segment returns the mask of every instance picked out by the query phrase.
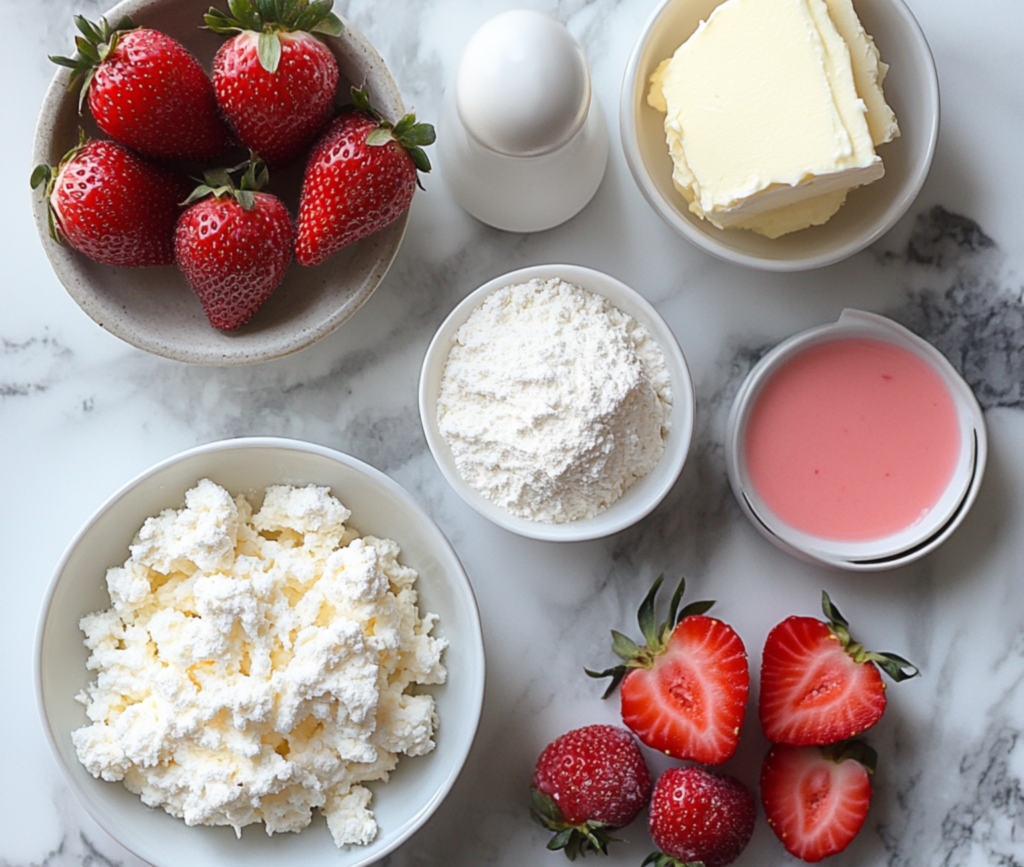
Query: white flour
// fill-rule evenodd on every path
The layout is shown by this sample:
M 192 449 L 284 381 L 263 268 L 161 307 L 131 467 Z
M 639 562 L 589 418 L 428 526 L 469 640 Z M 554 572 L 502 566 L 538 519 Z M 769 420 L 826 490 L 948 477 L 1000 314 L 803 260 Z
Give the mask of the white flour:
M 555 278 L 505 287 L 490 295 L 458 330 L 445 367 L 438 402 L 438 424 L 455 457 L 460 474 L 475 489 L 516 516 L 557 524 L 596 515 L 616 501 L 634 482 L 651 471 L 664 451 L 672 400 L 670 379 L 662 350 L 647 330 L 604 298 Z

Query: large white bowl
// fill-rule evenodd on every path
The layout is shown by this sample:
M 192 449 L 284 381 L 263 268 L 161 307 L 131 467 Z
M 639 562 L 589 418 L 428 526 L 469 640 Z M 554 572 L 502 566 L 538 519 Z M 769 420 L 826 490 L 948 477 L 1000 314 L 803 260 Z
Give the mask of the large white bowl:
M 629 527 L 651 512 L 664 498 L 678 479 L 686 459 L 693 431 L 695 411 L 695 396 L 686 360 L 670 327 L 651 305 L 637 292 L 615 278 L 596 270 L 574 265 L 553 264 L 526 267 L 495 278 L 471 293 L 455 307 L 436 332 L 424 358 L 419 385 L 419 406 L 422 425 L 428 445 L 444 477 L 466 503 L 497 525 L 523 536 L 548 541 L 579 541 L 604 537 Z M 548 279 L 557 277 L 601 296 L 645 326 L 662 348 L 671 381 L 673 404 L 670 417 L 671 425 L 663 455 L 651 473 L 636 482 L 605 511 L 593 517 L 565 523 L 544 523 L 518 517 L 485 497 L 463 479 L 458 470 L 452 452 L 437 425 L 437 401 L 444 369 L 456 332 L 488 295 L 501 288 L 535 279 Z
M 103 504 L 72 541 L 56 569 L 42 607 L 35 648 L 35 685 L 44 731 L 64 776 L 89 813 L 116 841 L 156 867 L 274 867 L 287 863 L 312 867 L 355 867 L 372 863 L 397 847 L 426 822 L 454 784 L 473 742 L 481 710 L 484 684 L 484 655 L 479 616 L 471 586 L 452 547 L 434 523 L 405 490 L 382 473 L 353 458 L 321 446 L 279 438 L 247 438 L 207 444 L 167 459 L 126 484 Z M 190 827 L 159 809 L 148 809 L 121 784 L 96 780 L 78 763 L 70 732 L 88 723 L 83 706 L 74 697 L 94 676 L 86 668 L 87 653 L 77 621 L 85 614 L 110 607 L 105 581 L 106 568 L 125 562 L 132 537 L 147 517 L 183 503 L 185 491 L 206 476 L 231 491 L 259 498 L 268 485 L 279 483 L 326 485 L 352 512 L 351 524 L 361 532 L 395 539 L 402 548 L 401 561 L 419 572 L 420 610 L 440 615 L 434 632 L 450 641 L 443 660 L 449 672 L 446 685 L 426 688 L 435 696 L 439 721 L 435 750 L 423 757 L 403 757 L 388 783 L 368 783 L 374 794 L 371 805 L 381 829 L 370 845 L 336 848 L 322 817 L 298 834 L 286 833 L 268 837 L 262 825 L 247 826 L 238 840 L 230 827 Z
M 620 127 L 625 154 L 634 178 L 650 204 L 668 224 L 694 245 L 724 261 L 768 271 L 803 271 L 836 263 L 863 249 L 886 233 L 910 207 L 927 178 L 936 145 L 940 115 L 938 81 L 934 61 L 921 28 L 903 0 L 855 0 L 855 8 L 867 32 L 874 37 L 883 60 L 891 66 L 884 83 L 884 93 L 899 122 L 901 137 L 878 148 L 886 173 L 882 179 L 850 193 L 844 206 L 826 223 L 771 240 L 748 230 L 721 230 L 693 214 L 672 181 L 672 167 L 663 127 L 664 115 L 646 104 L 650 74 L 683 43 L 723 0 L 661 0 L 646 24 L 627 63 L 620 101 Z
M 41 242 L 59 280 L 82 309 L 103 328 L 136 347 L 171 359 L 198 364 L 231 365 L 264 361 L 296 352 L 332 332 L 364 304 L 387 273 L 404 236 L 409 211 L 388 227 L 341 250 L 322 264 L 308 269 L 293 262 L 280 285 L 247 325 L 234 332 L 221 332 L 210 325 L 187 281 L 176 267 L 116 268 L 96 263 L 65 245 L 56 244 L 49 236 L 45 200 L 33 190 L 33 211 Z M 373 105 L 388 119 L 395 122 L 406 113 L 401 95 L 382 58 L 367 39 L 347 20 L 341 36 L 323 38 L 337 58 L 340 72 L 339 101 L 348 102 L 349 85 L 366 85 Z M 111 21 L 128 14 L 137 25 L 155 28 L 179 40 L 209 69 L 223 38 L 201 28 L 211 0 L 124 0 L 105 15 Z M 87 108 L 80 117 L 77 110 L 78 91 L 67 91 L 69 70 L 60 67 L 48 88 L 37 120 L 32 165 L 55 165 L 78 140 L 79 126 L 93 137 L 104 137 L 96 127 Z M 272 175 L 268 191 L 280 196 L 295 215 L 304 159 L 296 164 Z M 54 53 L 70 54 L 70 46 L 58 46 Z M 213 4 L 226 10 L 224 1 Z

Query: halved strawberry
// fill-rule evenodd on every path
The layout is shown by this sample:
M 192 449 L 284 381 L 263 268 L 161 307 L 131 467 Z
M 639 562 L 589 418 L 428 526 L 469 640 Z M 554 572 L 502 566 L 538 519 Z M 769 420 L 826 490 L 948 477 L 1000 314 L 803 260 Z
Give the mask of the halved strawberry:
M 847 622 L 832 603 L 827 593 L 823 592 L 822 607 L 828 622 L 808 617 L 790 617 L 772 629 L 767 638 L 763 652 L 758 716 L 768 741 L 800 746 L 827 744 L 855 736 L 873 726 L 882 715 L 886 706 L 885 686 L 876 665 L 897 682 L 916 676 L 919 672 L 911 663 L 896 654 L 869 652 L 851 639 Z
M 600 672 L 586 671 L 591 677 L 613 677 L 605 698 L 621 683 L 621 705 L 623 722 L 648 746 L 676 758 L 716 765 L 728 759 L 736 749 L 748 695 L 749 677 L 746 651 L 741 639 L 731 627 L 719 620 L 702 615 L 714 602 L 693 602 L 676 615 L 686 583 L 682 578 L 671 600 L 668 620 L 658 626 L 655 615 L 655 598 L 663 580 L 659 575 L 637 613 L 640 627 L 647 644 L 641 648 L 626 636 L 613 630 L 613 649 L 626 663 Z
M 760 779 L 761 798 L 769 825 L 789 852 L 804 861 L 815 862 L 844 850 L 859 832 L 865 821 L 872 793 L 871 776 L 878 760 L 875 751 L 863 741 L 846 741 L 828 746 L 795 747 L 787 745 L 774 745 L 765 758 Z

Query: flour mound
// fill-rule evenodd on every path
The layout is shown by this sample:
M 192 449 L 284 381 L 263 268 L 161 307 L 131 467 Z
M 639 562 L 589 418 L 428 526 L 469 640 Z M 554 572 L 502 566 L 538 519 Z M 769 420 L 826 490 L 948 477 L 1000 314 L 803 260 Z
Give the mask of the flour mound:
M 451 448 L 461 476 L 480 493 L 517 516 L 541 522 L 562 523 L 594 516 L 608 508 L 636 481 L 649 473 L 660 459 L 670 424 L 671 385 L 662 349 L 644 327 L 602 297 L 559 279 L 534 280 L 494 291 L 457 331 L 443 374 L 438 403 L 438 427 Z

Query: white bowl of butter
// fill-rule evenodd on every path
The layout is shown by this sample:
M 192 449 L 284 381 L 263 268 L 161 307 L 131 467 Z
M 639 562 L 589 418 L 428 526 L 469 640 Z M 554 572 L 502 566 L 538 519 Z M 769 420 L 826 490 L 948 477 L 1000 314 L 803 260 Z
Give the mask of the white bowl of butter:
M 430 817 L 454 783 L 472 745 L 482 704 L 484 677 L 484 658 L 478 613 L 470 584 L 452 548 L 439 530 L 407 492 L 383 474 L 353 458 L 321 446 L 278 438 L 248 438 L 207 444 L 167 459 L 126 484 L 103 504 L 73 540 L 58 565 L 42 607 L 37 636 L 35 672 L 38 703 L 45 733 L 64 776 L 87 810 L 110 835 L 129 850 L 155 867 L 223 867 L 296 863 L 353 867 L 378 861 L 408 838 Z M 94 612 L 106 612 L 114 601 L 117 614 L 136 605 L 148 605 L 137 579 L 148 574 L 154 596 L 172 594 L 176 600 L 188 596 L 185 621 L 171 609 L 159 609 L 146 626 L 137 620 L 124 631 L 121 652 L 131 654 L 138 663 L 128 675 L 143 686 L 147 681 L 146 653 L 136 649 L 132 633 L 142 630 L 143 646 L 148 631 L 153 664 L 162 670 L 154 691 L 139 704 L 129 708 L 137 719 L 146 716 L 148 706 L 173 708 L 153 718 L 171 720 L 170 729 L 187 728 L 186 714 L 173 712 L 182 689 L 167 690 L 178 661 L 165 652 L 168 634 L 156 625 L 159 617 L 164 623 L 197 624 L 212 613 L 215 619 L 226 613 L 227 596 L 213 585 L 232 586 L 245 595 L 249 583 L 254 600 L 266 591 L 275 563 L 268 561 L 242 581 L 234 580 L 238 560 L 266 560 L 243 549 L 256 541 L 260 550 L 269 539 L 271 548 L 287 544 L 298 567 L 282 565 L 290 605 L 296 579 L 314 588 L 323 584 L 312 577 L 314 569 L 299 562 L 313 563 L 320 542 L 311 541 L 318 534 L 331 533 L 340 520 L 346 529 L 341 541 L 327 541 L 346 559 L 368 553 L 367 546 L 383 551 L 376 539 L 394 539 L 401 548 L 396 567 L 379 560 L 391 591 L 377 590 L 385 610 L 389 592 L 399 592 L 392 575 L 413 576 L 404 566 L 418 574 L 413 585 L 421 614 L 434 613 L 438 617 L 416 641 L 439 640 L 444 647 L 439 660 L 447 670 L 447 677 L 419 679 L 421 683 L 444 680 L 436 686 L 412 686 L 413 703 L 433 703 L 438 723 L 433 736 L 434 747 L 417 756 L 415 750 L 402 757 L 387 782 L 368 782 L 365 788 L 372 793 L 371 808 L 378 827 L 367 844 L 337 846 L 322 816 L 314 808 L 312 825 L 292 834 L 282 827 L 269 837 L 262 820 L 249 825 L 243 820 L 238 838 L 232 826 L 189 825 L 161 809 L 149 808 L 121 782 L 96 779 L 79 760 L 73 733 L 96 728 L 75 696 L 88 688 L 94 696 L 97 673 L 86 668 L 87 651 L 79 625 L 81 618 Z M 227 751 L 221 749 L 210 762 L 212 784 L 199 792 L 191 792 L 185 815 L 195 817 L 196 800 L 212 799 L 222 806 L 232 800 L 233 787 L 251 786 L 244 757 L 251 756 L 250 765 L 268 758 L 277 764 L 276 774 L 296 771 L 295 779 L 308 787 L 310 772 L 303 769 L 304 755 L 292 754 L 301 739 L 297 729 L 286 734 L 286 749 L 275 734 L 279 713 L 296 681 L 287 671 L 280 682 L 275 674 L 266 681 L 277 693 L 268 722 L 276 726 L 272 732 L 259 722 L 265 715 L 258 713 L 235 732 L 228 732 Z M 234 498 L 245 497 L 255 510 L 288 515 L 302 523 L 298 537 L 291 539 L 291 532 L 264 532 L 266 539 L 243 541 L 242 525 L 258 526 L 261 521 L 255 512 L 250 519 L 238 499 L 240 517 L 235 565 L 228 567 L 208 561 L 219 556 L 209 515 L 217 510 L 201 508 L 199 504 L 218 503 L 217 497 L 209 493 L 219 486 Z M 226 650 L 188 669 L 188 678 L 214 696 L 258 690 L 261 682 L 256 668 L 266 668 L 258 651 L 244 653 L 247 664 L 233 682 L 206 681 L 223 667 L 245 619 L 243 615 L 225 642 Z M 180 510 L 187 501 L 191 516 L 180 525 L 197 531 L 178 536 L 196 539 L 195 556 L 184 556 L 181 542 L 177 544 L 172 576 L 160 578 L 161 565 L 152 565 L 147 551 L 154 548 L 154 538 L 174 538 L 167 510 Z M 348 717 L 327 708 L 329 694 L 312 690 L 297 706 L 321 720 L 350 732 L 356 719 L 351 699 L 359 692 L 357 680 L 347 679 L 330 687 L 351 708 Z M 374 682 L 368 655 L 357 663 L 340 642 L 324 644 L 324 682 L 362 672 L 364 688 Z M 175 760 L 154 764 L 154 771 L 166 779 L 173 777 L 176 764 L 185 768 L 194 757 L 210 748 L 209 739 L 215 738 L 217 725 L 201 733 L 202 743 L 184 740 L 175 748 Z M 321 604 L 316 622 L 297 631 L 291 656 L 308 674 L 302 634 L 308 631 L 310 639 L 320 643 L 322 616 L 331 616 L 325 609 L 349 612 L 337 598 Z M 138 734 L 142 729 L 126 721 L 127 711 L 113 723 L 107 755 L 93 756 L 106 762 L 111 751 L 118 752 L 117 761 L 133 756 L 141 738 L 119 739 L 123 723 Z M 261 808 L 279 813 L 301 805 L 297 786 L 291 786 L 276 797 L 268 790 Z M 260 755 L 236 749 L 246 738 L 246 729 L 255 730 L 257 739 L 273 748 Z M 378 741 L 395 728 L 382 720 L 381 709 L 387 705 L 386 689 L 382 689 L 376 714 Z M 128 770 L 137 785 L 144 778 L 143 793 L 152 791 L 143 763 L 137 763 Z M 329 771 L 328 750 L 305 751 L 313 761 Z M 129 560 L 142 563 L 142 569 L 111 569 L 115 577 L 106 574 L 109 567 L 120 566 L 132 547 Z M 126 678 L 103 665 L 100 676 L 117 685 Z M 359 631 L 358 620 L 347 612 L 338 628 Z M 109 642 L 92 657 L 116 655 L 119 645 Z M 260 616 L 272 620 L 275 608 L 258 601 L 253 611 L 266 607 L 266 613 L 255 618 L 258 630 Z M 330 501 L 331 494 L 352 512 L 349 516 L 334 503 L 333 510 L 317 507 Z M 353 595 L 354 611 L 366 606 L 372 593 L 360 592 L 358 601 Z M 86 622 L 95 644 L 103 645 L 104 637 L 96 638 L 96 616 Z M 273 490 L 277 491 L 276 505 L 294 496 L 285 509 L 269 504 Z M 319 487 L 318 497 L 304 496 L 301 491 L 311 484 Z M 287 653 L 279 660 L 277 650 L 270 652 L 275 669 L 282 660 L 291 666 Z M 198 589 L 201 580 L 211 584 L 212 597 Z M 197 569 L 182 585 L 178 572 Z M 230 771 L 228 783 L 216 784 L 226 768 Z M 90 717 L 96 721 L 99 709 L 90 702 Z M 311 600 L 308 591 L 296 605 L 303 606 Z M 337 575 L 350 575 L 347 565 L 341 565 Z M 292 562 L 287 555 L 275 558 L 278 564 Z M 197 652 L 206 645 L 185 642 Z M 391 647 L 385 637 L 378 637 L 382 647 Z M 153 532 L 139 532 L 144 522 Z M 351 577 L 341 580 L 356 589 Z M 323 566 L 323 578 L 333 567 Z M 147 749 L 157 750 L 160 746 L 148 743 Z M 358 639 L 369 647 L 374 641 Z M 241 704 L 235 711 L 248 713 Z M 317 709 L 317 701 L 327 710 Z M 267 778 L 256 785 L 267 785 Z
M 620 106 L 622 140 L 628 163 L 642 192 L 661 217 L 692 243 L 722 260 L 772 272 L 806 270 L 833 264 L 866 247 L 891 228 L 913 203 L 927 176 L 934 152 L 939 124 L 939 92 L 934 62 L 920 27 L 901 0 L 842 0 L 664 0 L 648 20 L 627 65 Z M 661 64 L 676 56 L 668 72 Z M 660 77 L 652 97 L 652 76 Z

